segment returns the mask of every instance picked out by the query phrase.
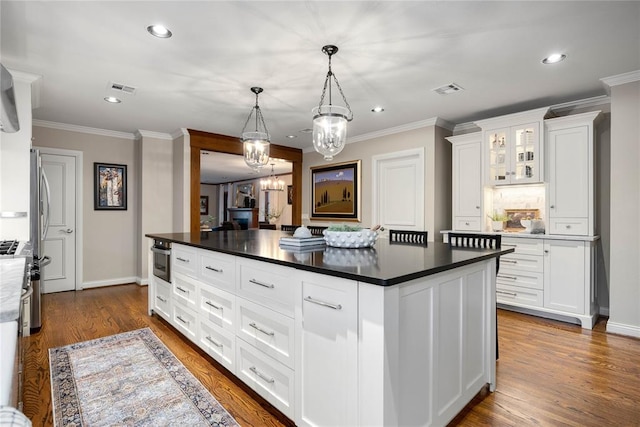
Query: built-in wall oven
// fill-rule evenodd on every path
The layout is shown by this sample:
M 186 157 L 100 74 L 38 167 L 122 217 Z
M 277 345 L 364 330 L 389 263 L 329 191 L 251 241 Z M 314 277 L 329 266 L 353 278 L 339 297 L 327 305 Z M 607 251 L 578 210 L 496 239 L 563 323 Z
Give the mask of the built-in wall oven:
M 151 250 L 153 253 L 153 275 L 167 282 L 171 283 L 171 242 L 157 239 L 155 239 Z

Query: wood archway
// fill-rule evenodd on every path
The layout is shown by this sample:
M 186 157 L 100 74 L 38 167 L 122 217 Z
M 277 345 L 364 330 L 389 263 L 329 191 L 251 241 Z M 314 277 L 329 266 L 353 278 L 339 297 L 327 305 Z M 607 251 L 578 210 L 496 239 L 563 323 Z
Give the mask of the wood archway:
M 243 144 L 238 138 L 196 130 L 188 129 L 190 137 L 190 163 L 191 167 L 190 174 L 190 234 L 199 234 L 200 212 L 199 204 L 200 196 L 200 159 L 202 150 L 231 154 L 243 155 Z M 302 199 L 301 195 L 302 183 L 302 150 L 271 143 L 270 148 L 270 157 L 283 159 L 292 162 L 292 181 L 293 187 L 292 220 L 293 224 L 301 224 L 302 208 Z

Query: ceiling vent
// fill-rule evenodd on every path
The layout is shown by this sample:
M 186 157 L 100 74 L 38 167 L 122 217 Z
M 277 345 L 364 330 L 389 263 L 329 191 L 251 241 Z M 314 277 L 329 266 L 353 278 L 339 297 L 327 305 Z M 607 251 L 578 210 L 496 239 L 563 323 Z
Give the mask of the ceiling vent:
M 135 87 L 124 85 L 125 84 L 115 83 L 111 82 L 109 86 L 110 89 L 118 92 L 125 93 L 131 95 L 135 95 L 135 93 L 137 89 Z
M 441 95 L 446 95 L 451 94 L 465 90 L 462 87 L 454 83 L 450 83 L 441 87 L 433 89 L 432 90 Z

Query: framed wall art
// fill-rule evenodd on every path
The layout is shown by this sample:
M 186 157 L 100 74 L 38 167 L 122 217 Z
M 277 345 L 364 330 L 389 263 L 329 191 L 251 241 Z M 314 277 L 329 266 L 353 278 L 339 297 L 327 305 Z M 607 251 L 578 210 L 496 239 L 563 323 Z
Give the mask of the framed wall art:
M 209 215 L 209 196 L 200 196 L 200 215 Z
M 293 185 L 288 185 L 287 188 L 287 203 L 288 205 L 292 205 L 293 201 Z
M 354 161 L 322 166 L 311 167 L 311 220 L 327 220 L 360 221 L 361 160 Z
M 127 166 L 118 164 L 96 163 L 94 165 L 94 210 L 127 210 Z

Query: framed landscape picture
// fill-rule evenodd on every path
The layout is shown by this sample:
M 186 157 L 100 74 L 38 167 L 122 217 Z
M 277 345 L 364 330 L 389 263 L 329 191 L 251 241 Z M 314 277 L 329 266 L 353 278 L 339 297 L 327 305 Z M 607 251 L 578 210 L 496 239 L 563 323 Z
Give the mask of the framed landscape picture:
M 95 162 L 94 165 L 94 210 L 127 210 L 127 165 L 100 163 Z
M 311 167 L 311 219 L 320 220 L 360 221 L 360 198 L 361 160 L 349 162 L 322 166 Z

